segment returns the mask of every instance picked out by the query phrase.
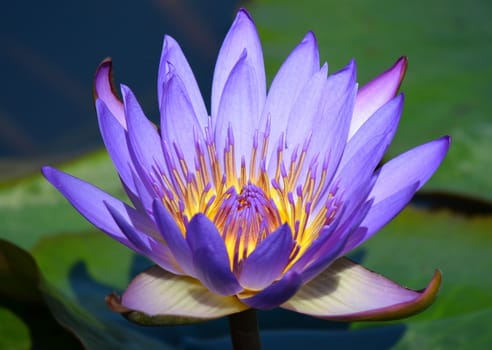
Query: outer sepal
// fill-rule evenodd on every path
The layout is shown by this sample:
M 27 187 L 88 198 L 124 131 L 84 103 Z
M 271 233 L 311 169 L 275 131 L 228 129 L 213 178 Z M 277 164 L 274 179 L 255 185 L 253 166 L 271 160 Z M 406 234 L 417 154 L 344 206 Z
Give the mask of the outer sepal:
M 158 315 L 152 316 L 145 313 L 127 308 L 121 304 L 121 297 L 113 292 L 105 298 L 107 306 L 114 312 L 120 313 L 125 318 L 134 323 L 146 326 L 160 326 L 179 325 L 190 324 L 208 321 L 209 319 L 194 317 L 171 315 Z
M 121 297 L 114 293 L 106 297 L 106 301 L 110 309 L 115 312 L 120 313 L 129 320 L 144 325 L 171 325 L 193 323 L 215 319 L 245 310 L 249 307 L 238 300 L 236 296 L 222 296 L 212 292 L 196 279 L 185 276 L 177 276 L 157 266 L 152 266 L 135 277 L 124 292 Z
M 281 306 L 283 308 L 323 319 L 338 321 L 377 321 L 401 319 L 418 313 L 430 306 L 437 296 L 442 279 L 441 273 L 437 269 L 426 289 L 415 291 L 401 286 L 380 275 L 357 264 L 346 258 L 340 258 L 313 280 L 301 288 L 297 294 Z

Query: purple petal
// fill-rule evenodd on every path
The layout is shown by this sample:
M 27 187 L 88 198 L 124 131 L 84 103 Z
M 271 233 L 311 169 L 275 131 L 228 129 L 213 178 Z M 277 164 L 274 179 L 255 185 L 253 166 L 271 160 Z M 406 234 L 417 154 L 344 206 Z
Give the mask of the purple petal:
M 160 182 L 161 171 L 165 171 L 166 169 L 163 156 L 161 139 L 155 127 L 146 117 L 131 90 L 127 86 L 122 86 L 122 91 L 128 126 L 127 141 L 129 145 L 129 149 L 138 177 L 151 197 L 155 194 L 156 187 Z M 151 205 L 151 202 L 146 204 Z M 147 207 L 148 211 L 151 208 Z
M 183 90 L 188 97 L 189 95 L 189 101 L 196 117 L 203 128 L 208 124 L 208 114 L 196 80 L 194 75 L 178 43 L 171 37 L 166 35 L 164 39 L 162 52 L 160 62 L 158 77 L 158 102 L 160 107 L 163 100 L 164 88 L 164 83 L 167 78 L 168 73 L 172 70 L 175 70 L 175 74 L 179 77 L 183 84 Z
M 135 208 L 141 208 L 141 211 L 148 213 L 151 213 L 151 209 L 152 203 L 155 197 L 155 193 L 151 188 L 148 183 L 148 177 L 144 177 L 142 178 L 138 176 L 136 171 L 132 173 L 136 190 L 136 201 L 134 198 L 132 201 L 134 204 L 137 200 L 139 202 L 135 204 Z
M 349 128 L 350 120 L 353 110 L 355 95 L 357 89 L 356 80 L 356 62 L 352 60 L 347 66 L 338 72 L 328 77 L 322 103 L 322 113 L 313 122 L 313 136 L 309 147 L 311 155 L 316 158 L 319 154 L 319 162 L 322 163 L 326 159 L 322 159 L 328 155 L 327 162 L 328 165 L 326 179 L 331 179 L 335 172 L 345 147 Z M 318 177 L 322 170 L 321 164 L 318 168 Z
M 186 238 L 187 242 L 191 249 L 191 253 L 193 257 L 194 270 L 199 280 L 210 290 L 215 293 L 222 295 L 233 295 L 243 290 L 230 268 L 230 260 L 223 240 L 214 224 L 202 214 L 197 214 L 191 220 L 187 227 Z
M 161 130 L 162 140 L 168 142 L 169 146 L 175 144 L 180 148 L 180 152 L 184 157 L 184 159 L 189 169 L 193 169 L 196 151 L 194 145 L 196 140 L 203 139 L 202 128 L 200 125 L 182 81 L 172 68 L 168 75 L 168 80 L 164 82 L 163 100 L 161 106 Z
M 70 203 L 77 211 L 95 226 L 100 229 L 119 242 L 134 250 L 137 250 L 134 244 L 130 242 L 112 218 L 106 207 L 106 203 L 110 205 L 117 210 L 126 220 L 130 222 L 141 231 L 147 232 L 149 235 L 156 234 L 156 229 L 150 220 L 128 206 L 124 203 L 104 192 L 98 188 L 84 181 L 56 169 L 49 167 L 42 167 L 42 173 L 47 179 Z
M 284 303 L 296 294 L 302 284 L 301 279 L 297 273 L 290 271 L 284 275 L 282 279 L 271 285 L 257 294 L 251 297 L 244 297 L 240 296 L 240 301 L 253 308 L 263 310 L 274 308 Z
M 245 50 L 247 52 L 254 74 L 255 85 L 257 90 L 258 100 L 256 103 L 260 106 L 264 106 L 264 101 L 266 94 L 266 82 L 261 44 L 254 24 L 252 19 L 245 9 L 241 9 L 238 13 L 230 29 L 225 38 L 220 50 L 215 67 L 212 87 L 211 110 L 211 115 L 213 119 L 217 116 L 225 85 L 234 67 L 242 55 Z
M 346 321 L 379 320 L 397 319 L 409 316 L 423 310 L 433 302 L 438 292 L 441 281 L 441 276 L 438 270 L 426 289 L 422 291 L 415 291 L 404 288 L 380 275 L 365 268 L 345 258 L 341 258 L 336 261 L 319 276 L 301 288 L 298 293 L 280 307 L 290 310 L 324 319 Z
M 370 186 L 374 170 L 381 160 L 395 133 L 402 110 L 403 104 L 403 96 L 399 95 L 376 112 L 373 116 L 348 143 L 345 151 L 339 165 L 339 168 L 335 176 L 335 180 L 343 194 L 346 202 L 350 202 L 351 208 L 346 209 L 345 215 L 351 215 L 352 210 L 360 201 L 365 200 L 365 195 L 369 194 L 364 189 L 370 190 Z
M 368 239 L 391 220 L 406 206 L 413 196 L 417 188 L 417 184 L 413 184 L 393 194 L 372 206 L 357 230 L 351 235 L 341 255 L 344 255 L 357 247 Z
M 352 233 L 358 226 L 367 213 L 371 204 L 370 202 L 365 202 L 358 206 L 355 214 L 350 217 L 337 227 L 336 231 L 325 240 L 324 244 L 319 247 L 317 251 L 313 251 L 310 263 L 304 269 L 300 275 L 303 283 L 307 283 L 317 276 L 323 271 L 336 259 L 341 256 L 349 238 L 350 238 Z
M 404 100 L 404 95 L 400 94 L 392 99 L 372 115 L 349 141 L 345 148 L 344 153 L 339 165 L 339 168 L 343 168 L 348 164 L 352 162 L 355 155 L 361 148 L 366 148 L 368 144 L 373 143 L 374 138 L 379 138 L 377 143 L 384 142 L 383 147 L 384 151 L 389 145 L 393 138 L 397 128 L 403 108 Z M 379 162 L 380 158 L 375 161 Z
M 244 261 L 238 278 L 240 283 L 244 288 L 252 290 L 260 290 L 270 285 L 274 280 L 280 276 L 289 261 L 289 257 L 293 247 L 293 241 L 291 231 L 287 223 L 265 238 L 249 256 Z
M 112 78 L 112 62 L 110 58 L 105 58 L 101 63 L 97 69 L 94 82 L 94 97 L 103 101 L 111 113 L 126 130 L 126 120 L 123 105 L 119 98 L 116 96 Z
M 375 198 L 375 205 L 383 199 L 409 185 L 409 184 L 418 183 L 417 190 L 421 188 L 438 168 L 448 151 L 450 143 L 450 137 L 446 136 L 416 147 L 402 154 L 383 165 L 371 195 Z
M 310 132 L 314 134 L 314 124 L 317 118 L 321 118 L 321 106 L 322 98 L 326 97 L 324 93 L 326 90 L 328 68 L 326 64 L 318 71 L 314 74 L 305 86 L 300 92 L 290 111 L 286 133 L 286 137 L 285 142 L 288 149 L 294 149 L 298 144 L 302 146 Z
M 107 208 L 117 225 L 133 245 L 138 249 L 140 253 L 146 256 L 159 265 L 159 266 L 168 271 L 177 274 L 184 274 L 177 264 L 168 247 L 164 246 L 162 242 L 158 241 L 147 235 L 140 232 L 134 227 L 122 216 L 120 212 L 105 202 Z
M 401 211 L 411 198 L 416 191 L 421 188 L 437 169 L 447 153 L 450 143 L 450 138 L 446 136 L 419 146 L 412 149 L 391 160 L 381 168 L 375 184 L 369 196 L 374 199 L 373 207 L 366 218 L 360 225 L 368 228 L 367 236 L 364 239 L 368 238 L 392 219 L 395 215 Z
M 323 169 L 322 164 L 329 163 L 327 182 L 331 179 L 346 142 L 346 137 L 353 109 L 353 104 L 356 88 L 355 80 L 356 72 L 355 62 L 353 60 L 348 66 L 326 79 L 326 65 L 316 74 L 312 78 L 301 92 L 291 111 L 288 126 L 286 140 L 287 148 L 284 152 L 286 159 L 290 159 L 290 155 L 296 146 L 303 147 L 309 138 L 309 143 L 306 149 L 306 161 L 309 165 L 315 158 L 318 163 L 316 176 L 320 175 Z M 299 179 L 300 184 L 305 181 L 305 175 L 309 167 L 304 166 Z
M 220 317 L 245 310 L 247 306 L 238 301 L 236 297 L 224 297 L 211 292 L 194 279 L 183 276 L 177 276 L 166 271 L 158 267 L 154 266 L 144 272 L 139 274 L 130 284 L 121 297 L 121 303 L 116 311 L 122 311 L 121 307 L 125 308 L 124 313 L 133 310 L 145 313 L 150 316 L 162 315 L 182 317 L 198 319 L 211 319 Z
M 236 165 L 238 171 L 242 156 L 248 156 L 246 166 L 248 168 L 249 154 L 253 145 L 253 136 L 255 131 L 258 126 L 260 113 L 260 98 L 254 69 L 247 53 L 245 51 L 232 70 L 225 84 L 215 122 L 215 137 L 217 148 L 220 156 L 227 144 L 227 140 L 230 127 L 233 133 Z
M 275 127 L 270 130 L 270 140 L 275 143 L 279 140 L 281 132 L 287 129 L 288 118 L 293 105 L 297 98 L 300 92 L 315 72 L 319 71 L 320 65 L 318 48 L 315 36 L 312 32 L 308 33 L 295 49 L 291 53 L 282 65 L 273 80 L 266 99 L 262 114 L 262 118 L 260 131 L 263 131 L 269 117 L 273 122 Z
M 99 98 L 95 101 L 98 118 L 100 131 L 106 148 L 117 170 L 119 175 L 127 188 L 134 194 L 136 193 L 135 183 L 132 175 L 135 171 L 130 156 L 127 143 L 126 132 L 122 124 L 118 122 L 104 102 Z
M 403 79 L 407 68 L 407 61 L 406 57 L 401 57 L 392 67 L 365 85 L 360 89 L 357 95 L 352 121 L 350 127 L 349 138 L 351 138 L 364 123 L 377 110 L 396 95 Z
M 349 217 L 338 226 L 334 234 L 329 237 L 323 245 L 319 247 L 318 251 L 313 253 L 312 262 L 302 271 L 301 276 L 303 283 L 307 283 L 317 276 L 323 271 L 336 259 L 343 255 L 345 248 L 347 245 L 354 232 L 358 230 L 361 222 L 366 216 L 372 205 L 372 201 L 365 201 L 360 203 Z
M 165 241 L 169 247 L 172 254 L 185 273 L 191 276 L 195 276 L 193 268 L 192 255 L 191 251 L 182 233 L 170 213 L 165 208 L 160 200 L 154 200 L 153 206 L 153 210 L 155 221 Z

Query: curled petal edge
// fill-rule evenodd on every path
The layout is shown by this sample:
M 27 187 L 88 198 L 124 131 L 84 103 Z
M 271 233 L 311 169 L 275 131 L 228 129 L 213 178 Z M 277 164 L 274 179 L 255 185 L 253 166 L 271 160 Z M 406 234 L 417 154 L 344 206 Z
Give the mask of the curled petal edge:
M 113 76 L 112 59 L 107 56 L 99 65 L 96 71 L 94 79 L 93 96 L 94 100 L 101 99 L 107 106 L 110 111 L 122 126 L 126 129 L 126 120 L 124 110 L 123 103 L 117 94 L 114 84 Z
M 425 289 L 415 291 L 420 294 L 417 298 L 411 301 L 394 305 L 387 307 L 360 313 L 356 313 L 349 315 L 342 315 L 338 317 L 330 317 L 330 320 L 339 321 L 385 321 L 401 319 L 414 315 L 423 311 L 429 307 L 435 300 L 439 292 L 442 281 L 442 274 L 440 270 L 436 269 L 431 280 Z

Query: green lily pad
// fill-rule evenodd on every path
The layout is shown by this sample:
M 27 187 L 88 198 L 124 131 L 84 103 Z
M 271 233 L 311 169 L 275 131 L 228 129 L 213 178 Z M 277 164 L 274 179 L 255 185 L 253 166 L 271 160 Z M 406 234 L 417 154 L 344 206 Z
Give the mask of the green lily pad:
M 492 200 L 492 182 L 488 176 L 492 171 L 492 159 L 489 154 L 492 147 L 492 124 L 490 116 L 492 100 L 487 96 L 492 67 L 489 63 L 492 59 L 492 27 L 490 23 L 490 3 L 486 0 L 473 1 L 473 5 L 462 1 L 425 0 L 400 2 L 381 0 L 376 2 L 352 0 L 333 2 L 318 0 L 303 4 L 293 0 L 257 0 L 249 6 L 258 28 L 263 45 L 267 74 L 271 79 L 288 54 L 308 30 L 313 30 L 318 38 L 322 61 L 328 61 L 332 72 L 343 67 L 351 58 L 356 58 L 358 65 L 358 78 L 361 85 L 386 69 L 402 54 L 409 58 L 409 68 L 401 89 L 406 93 L 405 111 L 400 126 L 389 153 L 392 157 L 412 147 L 446 134 L 451 135 L 453 141 L 449 154 L 440 169 L 424 189 L 428 190 L 451 191 Z
M 81 345 L 77 338 L 59 325 L 53 317 L 45 303 L 39 288 L 42 283 L 37 266 L 30 254 L 18 247 L 0 238 L 0 349 L 60 348 L 82 349 Z
M 31 345 L 36 348 L 62 348 L 81 349 L 83 344 L 85 349 L 106 349 L 110 350 L 129 349 L 174 349 L 152 336 L 129 328 L 127 322 L 117 315 L 120 321 L 104 322 L 97 316 L 97 311 L 86 309 L 84 303 L 77 302 L 76 298 L 65 295 L 66 289 L 60 286 L 55 287 L 49 281 L 57 282 L 56 273 L 45 279 L 39 274 L 38 267 L 29 253 L 6 241 L 0 240 L 0 325 L 0 335 L 5 334 L 0 340 L 0 348 L 17 349 L 28 349 Z M 76 260 L 80 256 L 74 248 L 73 253 L 69 251 L 64 253 Z M 50 267 L 56 271 L 55 265 L 66 266 L 71 266 L 63 261 L 59 261 Z M 59 241 L 49 248 L 65 248 Z M 100 260 L 92 259 L 93 263 L 105 264 L 105 258 Z M 71 281 L 69 273 L 63 275 L 65 281 Z M 103 309 L 107 309 L 104 304 L 104 296 L 100 296 Z M 95 247 L 101 248 L 104 244 L 96 244 Z M 58 258 L 64 254 L 57 254 L 54 258 Z M 50 270 L 49 267 L 44 266 L 44 270 Z M 126 271 L 122 265 L 120 271 Z M 101 264 L 98 271 L 102 272 Z M 84 300 L 85 304 L 91 300 Z M 70 333 L 60 325 L 71 331 Z M 109 281 L 114 282 L 110 277 Z
M 26 350 L 31 348 L 31 343 L 29 333 L 29 329 L 27 325 L 23 322 L 21 318 L 17 316 L 14 312 L 6 308 L 0 307 L 0 349 L 7 349 Z

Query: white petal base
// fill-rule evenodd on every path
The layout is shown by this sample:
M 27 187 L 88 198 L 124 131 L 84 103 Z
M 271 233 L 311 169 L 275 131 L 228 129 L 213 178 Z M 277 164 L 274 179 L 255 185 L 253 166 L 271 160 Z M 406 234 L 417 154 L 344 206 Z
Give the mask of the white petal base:
M 414 291 L 403 287 L 378 274 L 367 269 L 346 258 L 339 258 L 331 266 L 310 282 L 301 288 L 299 292 L 287 302 L 281 305 L 282 308 L 325 319 L 347 321 L 386 320 L 403 318 L 421 311 L 430 305 L 437 295 L 441 281 L 441 273 L 437 271 L 426 289 L 422 291 Z
M 148 325 L 178 324 L 196 322 L 217 318 L 239 312 L 248 308 L 245 304 L 241 303 L 235 296 L 225 297 L 210 292 L 198 281 L 189 277 L 174 275 L 154 265 L 144 272 L 140 273 L 130 284 L 127 289 L 120 298 L 114 294 L 107 297 L 107 303 L 113 311 L 125 314 L 126 317 L 135 322 Z

